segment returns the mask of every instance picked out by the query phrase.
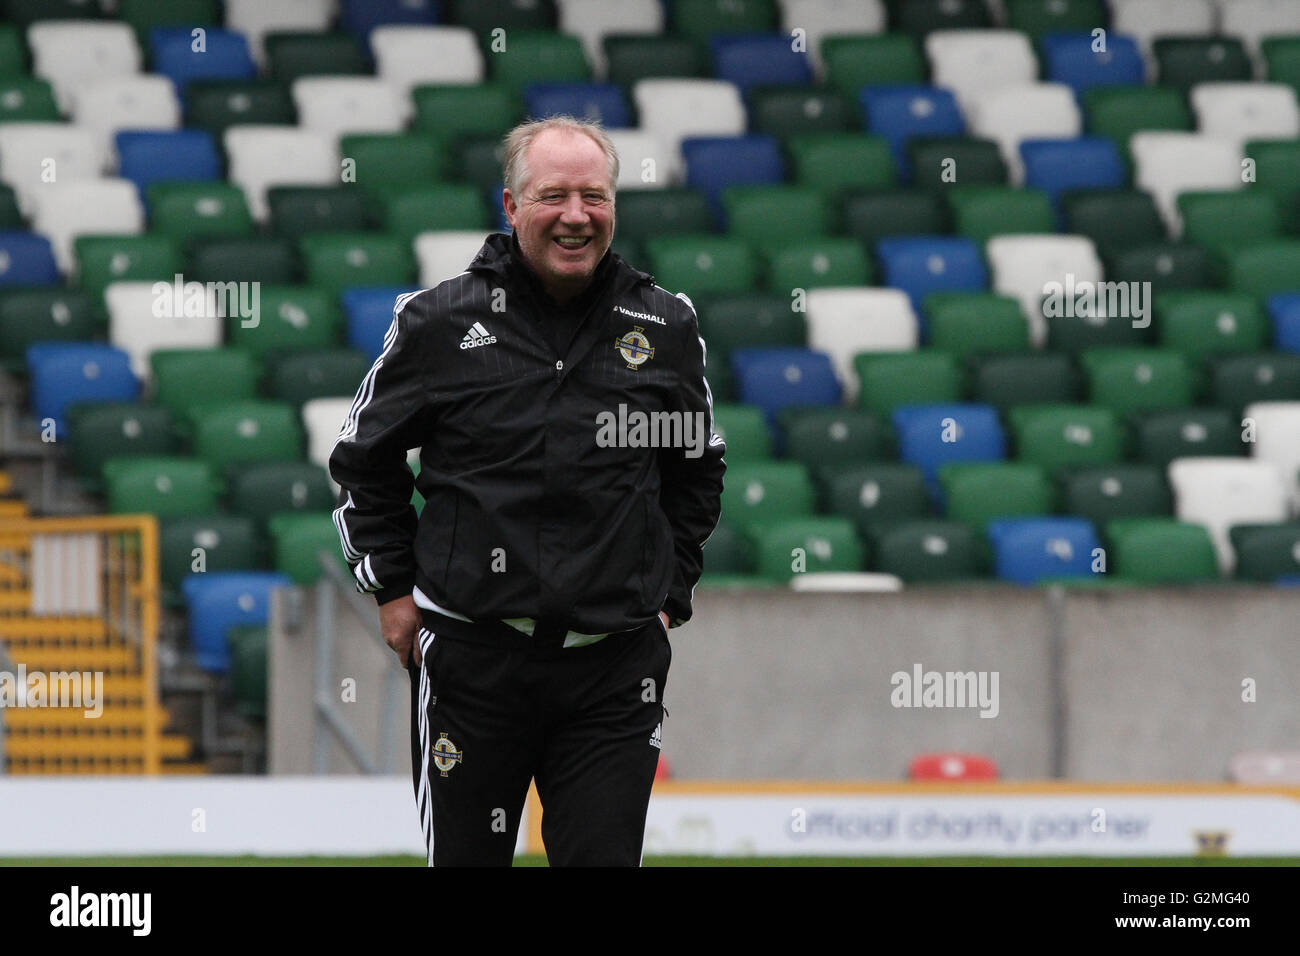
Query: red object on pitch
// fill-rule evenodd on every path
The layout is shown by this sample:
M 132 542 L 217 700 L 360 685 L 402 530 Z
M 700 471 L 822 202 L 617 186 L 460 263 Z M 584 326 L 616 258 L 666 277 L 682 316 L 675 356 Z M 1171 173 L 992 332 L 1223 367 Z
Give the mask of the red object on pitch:
M 909 769 L 909 778 L 918 781 L 944 781 L 955 780 L 962 781 L 997 780 L 1000 776 L 997 766 L 992 759 L 981 755 L 948 752 L 924 754 L 913 759 Z
M 660 780 L 671 779 L 673 775 L 670 765 L 666 758 L 661 754 L 656 769 L 654 780 Z

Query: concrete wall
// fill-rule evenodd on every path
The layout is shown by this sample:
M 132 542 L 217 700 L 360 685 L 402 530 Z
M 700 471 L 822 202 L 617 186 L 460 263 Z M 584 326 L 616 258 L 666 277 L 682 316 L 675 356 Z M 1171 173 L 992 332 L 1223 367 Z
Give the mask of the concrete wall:
M 1010 779 L 1048 779 L 1059 765 L 1065 777 L 1081 780 L 1223 780 L 1231 755 L 1244 750 L 1295 748 L 1300 729 L 1295 693 L 1300 686 L 1300 591 L 1254 588 L 1068 592 L 1054 602 L 1049 591 L 990 586 L 914 588 L 895 594 L 830 594 L 747 591 L 698 591 L 695 622 L 671 632 L 674 656 L 663 700 L 670 715 L 664 726 L 664 752 L 679 779 L 900 779 L 913 755 L 930 750 L 969 750 L 989 755 Z M 311 685 L 315 656 L 315 598 L 307 593 L 290 629 L 278 603 L 271 648 L 270 767 L 274 774 L 312 771 Z M 369 752 L 378 757 L 383 700 L 399 700 L 397 746 L 380 765 L 389 772 L 406 773 L 407 683 L 392 654 L 362 632 L 360 615 L 374 613 L 361 604 L 355 613 L 340 606 L 335 692 L 343 674 L 357 677 L 358 702 L 339 709 Z M 895 708 L 891 676 L 920 665 L 923 671 L 998 672 L 998 716 L 981 718 L 978 708 Z M 328 772 L 356 772 L 340 747 L 328 744 Z M 1242 680 L 1255 679 L 1257 701 L 1242 702 Z

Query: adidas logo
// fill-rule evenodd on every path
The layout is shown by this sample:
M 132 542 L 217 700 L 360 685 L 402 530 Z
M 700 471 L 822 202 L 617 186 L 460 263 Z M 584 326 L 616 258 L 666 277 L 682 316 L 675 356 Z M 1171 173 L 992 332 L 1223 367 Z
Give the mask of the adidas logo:
M 649 744 L 657 749 L 662 749 L 662 740 L 661 733 L 662 723 L 657 725 L 650 738 Z
M 460 344 L 460 349 L 468 349 L 497 343 L 497 338 L 486 330 L 479 322 L 475 322 L 471 328 L 466 334 Z

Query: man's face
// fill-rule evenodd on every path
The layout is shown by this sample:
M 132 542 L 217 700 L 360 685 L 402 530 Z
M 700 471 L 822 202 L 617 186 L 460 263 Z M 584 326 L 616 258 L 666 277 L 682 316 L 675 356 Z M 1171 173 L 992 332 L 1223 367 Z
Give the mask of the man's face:
M 598 144 L 586 135 L 563 130 L 545 130 L 532 141 L 524 157 L 528 178 L 516 196 L 507 188 L 504 193 L 504 208 L 518 239 L 524 257 L 550 295 L 559 300 L 569 299 L 583 291 L 610 245 L 614 227 L 614 184 L 610 181 L 608 161 Z

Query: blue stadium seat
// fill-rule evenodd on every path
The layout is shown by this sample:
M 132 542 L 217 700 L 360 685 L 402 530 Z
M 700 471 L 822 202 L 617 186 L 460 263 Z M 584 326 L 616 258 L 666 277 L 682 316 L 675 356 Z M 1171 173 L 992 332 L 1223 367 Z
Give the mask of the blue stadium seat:
M 909 236 L 881 239 L 876 246 L 882 269 L 882 284 L 897 288 L 907 293 L 917 314 L 923 315 L 922 303 L 927 294 L 938 291 L 985 291 L 988 287 L 988 275 L 983 256 L 977 243 L 967 238 L 942 236 Z
M 373 27 L 390 24 L 407 24 L 428 25 L 438 23 L 442 17 L 438 0 L 341 0 L 340 26 L 367 42 Z
M 745 92 L 753 85 L 807 85 L 814 81 L 807 53 L 794 51 L 790 36 L 782 34 L 767 34 L 733 35 L 717 34 L 710 38 L 710 45 L 715 77 L 733 83 Z
M 183 129 L 172 131 L 125 131 L 115 134 L 115 144 L 120 160 L 120 176 L 135 183 L 143 201 L 148 186 L 152 183 L 166 181 L 207 181 L 220 179 L 222 173 L 220 156 L 210 133 L 200 129 Z
M 344 290 L 340 297 L 346 319 L 348 345 L 366 354 L 371 361 L 377 358 L 383 349 L 384 338 L 392 323 L 395 301 L 398 296 L 414 290 L 414 287 L 365 287 Z
M 768 135 L 748 135 L 733 137 L 690 137 L 682 141 L 681 150 L 686 166 L 686 185 L 704 192 L 713 206 L 718 221 L 722 221 L 721 191 L 728 186 L 775 183 L 782 183 L 785 171 L 780 146 L 776 138 Z
M 993 550 L 996 577 L 1022 584 L 1033 584 L 1046 579 L 1069 577 L 1086 577 L 1092 574 L 1093 552 L 1100 544 L 1092 523 L 1086 519 L 1070 517 L 1023 517 L 994 520 L 988 524 L 987 531 Z
M 915 136 L 965 136 L 966 128 L 960 109 L 950 90 L 922 85 L 896 86 L 869 86 L 861 89 L 860 100 L 868 131 L 880 135 L 889 142 L 901 180 L 908 183 L 911 179 L 906 147 L 909 139 Z
M 622 88 L 614 84 L 580 83 L 545 83 L 530 85 L 523 91 L 528 118 L 539 119 L 555 115 L 566 114 L 581 119 L 598 120 L 607 128 L 620 128 L 631 126 L 631 112 Z
M 130 359 L 125 351 L 108 345 L 89 343 L 39 343 L 29 347 L 25 353 L 29 379 L 30 406 L 37 421 L 49 418 L 54 419 L 57 438 L 67 433 L 66 411 L 70 405 L 81 402 L 132 402 L 140 396 L 140 384 L 131 370 Z
M 49 240 L 43 236 L 23 230 L 0 231 L 0 287 L 56 285 L 62 281 Z
M 150 30 L 149 42 L 153 66 L 152 71 L 170 78 L 176 86 L 178 96 L 183 96 L 188 83 L 197 80 L 251 80 L 257 76 L 257 68 L 251 56 L 245 36 L 240 32 L 205 26 L 204 50 L 194 50 L 194 40 L 189 27 L 161 27 Z
M 182 593 L 188 609 L 190 642 L 200 668 L 215 673 L 224 673 L 230 668 L 230 651 L 227 639 L 228 628 L 238 625 L 265 625 L 269 617 L 269 597 L 273 589 L 292 585 L 288 575 L 272 572 L 212 572 L 188 574 L 182 583 Z
M 761 407 L 767 418 L 769 428 L 776 432 L 776 418 L 779 412 L 787 407 L 836 405 L 840 400 L 840 388 L 829 356 L 824 353 L 800 348 L 748 348 L 734 350 L 730 355 L 740 402 Z
M 1133 37 L 1110 33 L 1105 36 L 1105 51 L 1093 51 L 1094 38 L 1088 33 L 1055 33 L 1043 36 L 1040 41 L 1046 81 L 1070 85 L 1078 96 L 1092 87 L 1118 85 L 1142 85 L 1144 81 L 1144 69 L 1142 55 Z
M 1124 160 L 1115 141 L 1107 137 L 1084 137 L 1075 139 L 1033 139 L 1022 141 L 1020 148 L 1025 170 L 1024 186 L 1042 189 L 1046 192 L 1060 216 L 1062 194 L 1070 190 L 1093 189 L 1119 189 L 1126 185 L 1127 176 Z
M 1274 326 L 1274 342 L 1277 349 L 1289 352 L 1300 352 L 1300 293 L 1283 293 L 1270 296 L 1267 300 L 1267 307 Z
M 1006 458 L 1006 439 L 994 406 L 979 404 L 928 404 L 899 406 L 893 410 L 892 419 L 897 435 L 900 461 L 915 465 L 923 472 L 932 501 L 937 505 L 942 498 L 937 474 L 939 467 L 950 462 L 965 461 L 996 461 Z

